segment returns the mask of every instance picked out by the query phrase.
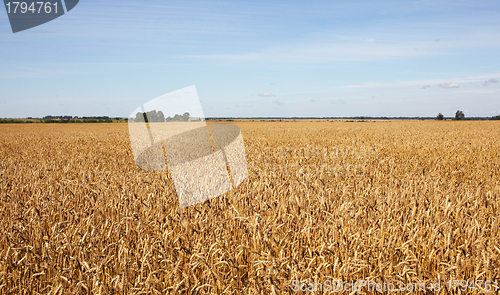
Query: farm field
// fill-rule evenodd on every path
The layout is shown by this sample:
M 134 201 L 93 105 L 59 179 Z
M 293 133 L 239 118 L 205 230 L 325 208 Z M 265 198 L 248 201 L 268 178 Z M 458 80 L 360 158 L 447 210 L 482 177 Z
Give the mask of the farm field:
M 233 191 L 197 205 L 181 209 L 168 171 L 144 171 L 136 167 L 131 151 L 127 124 L 0 124 L 0 294 L 292 294 L 293 281 L 315 285 L 327 280 L 347 282 L 361 280 L 399 284 L 442 282 L 440 293 L 445 294 L 444 282 L 451 280 L 497 280 L 500 288 L 500 122 L 485 121 L 301 122 L 237 122 L 245 141 L 249 177 Z

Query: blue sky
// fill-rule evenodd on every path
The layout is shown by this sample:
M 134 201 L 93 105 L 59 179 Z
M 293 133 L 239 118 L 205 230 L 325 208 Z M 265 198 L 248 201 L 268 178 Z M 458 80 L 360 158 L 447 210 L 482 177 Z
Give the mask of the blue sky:
M 127 116 L 138 106 L 160 95 L 192 85 L 196 86 L 206 116 L 319 116 L 436 116 L 439 112 L 452 117 L 457 109 L 463 110 L 466 116 L 490 116 L 500 114 L 500 1 L 492 1 L 274 1 L 102 1 L 82 0 L 73 10 L 60 18 L 35 28 L 14 34 L 10 30 L 6 11 L 0 8 L 0 117 L 36 117 L 48 115 L 67 115 L 90 116 L 96 115 Z

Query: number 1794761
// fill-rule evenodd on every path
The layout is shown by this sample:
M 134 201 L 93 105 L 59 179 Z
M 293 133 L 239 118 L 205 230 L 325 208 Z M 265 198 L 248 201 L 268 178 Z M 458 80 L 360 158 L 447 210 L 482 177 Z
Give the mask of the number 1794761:
M 58 7 L 57 2 L 53 3 L 47 2 L 32 2 L 29 6 L 27 2 L 9 2 L 4 5 L 6 5 L 8 14 L 13 13 L 23 13 L 21 14 L 28 13 L 51 13 L 53 12 L 57 14 Z

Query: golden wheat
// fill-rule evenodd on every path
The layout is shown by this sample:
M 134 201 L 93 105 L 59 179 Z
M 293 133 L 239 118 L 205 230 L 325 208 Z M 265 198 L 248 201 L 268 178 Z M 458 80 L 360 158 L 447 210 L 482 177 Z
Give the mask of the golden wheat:
M 291 294 L 293 281 L 319 283 L 328 279 L 346 281 L 363 279 L 378 282 L 426 283 L 438 280 L 500 280 L 500 234 L 498 225 L 500 198 L 500 124 L 496 122 L 433 122 L 405 121 L 398 122 L 234 122 L 241 128 L 246 147 L 249 166 L 249 177 L 233 191 L 197 205 L 181 209 L 168 172 L 139 170 L 133 161 L 126 124 L 71 124 L 1 125 L 0 133 L 0 294 L 36 294 Z

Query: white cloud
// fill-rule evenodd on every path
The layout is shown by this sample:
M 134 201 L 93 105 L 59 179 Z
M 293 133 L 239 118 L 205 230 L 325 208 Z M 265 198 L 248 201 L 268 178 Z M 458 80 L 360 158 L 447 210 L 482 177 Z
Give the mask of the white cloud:
M 428 85 L 442 84 L 438 87 L 449 88 L 458 88 L 460 84 L 471 83 L 475 83 L 479 84 L 485 81 L 485 79 L 489 79 L 488 81 L 496 80 L 491 76 L 499 76 L 500 74 L 496 74 L 490 74 L 472 77 L 463 78 L 459 78 L 432 80 L 401 81 L 401 82 L 388 83 L 366 82 L 361 84 L 355 85 L 351 85 L 341 86 L 341 88 L 371 88 L 394 87 L 414 87 L 416 86 L 423 89 L 431 87 Z M 424 85 L 423 87 L 420 85 Z M 450 86 L 452 87 L 445 87 Z
M 276 97 L 276 95 L 274 94 L 272 94 L 265 92 L 261 94 L 258 94 L 258 96 L 267 97 Z
M 429 85 L 426 85 L 422 86 L 422 89 L 426 89 L 432 87 Z
M 455 83 L 449 82 L 445 83 L 442 83 L 438 84 L 438 87 L 445 88 L 459 88 L 459 85 Z

